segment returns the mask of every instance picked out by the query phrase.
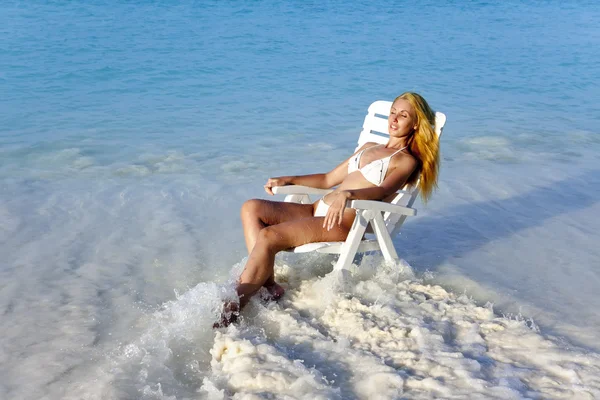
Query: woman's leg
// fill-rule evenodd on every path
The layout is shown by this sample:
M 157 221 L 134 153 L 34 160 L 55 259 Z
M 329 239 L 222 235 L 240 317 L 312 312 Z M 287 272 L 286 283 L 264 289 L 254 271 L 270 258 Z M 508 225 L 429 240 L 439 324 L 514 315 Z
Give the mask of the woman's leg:
M 355 214 L 353 210 L 347 210 L 341 225 L 328 231 L 322 227 L 324 217 L 310 217 L 281 223 L 263 228 L 259 232 L 245 268 L 240 277 L 237 292 L 240 297 L 240 307 L 244 306 L 249 300 L 272 275 L 275 255 L 279 251 L 311 242 L 332 241 L 341 241 L 345 240 L 351 227 Z
M 307 204 L 290 203 L 257 199 L 253 199 L 245 202 L 242 206 L 240 214 L 243 226 L 245 239 L 247 248 L 249 254 L 251 253 L 257 238 L 260 230 L 268 226 L 274 225 L 289 221 L 296 220 L 313 216 L 313 204 Z
M 247 249 L 249 254 L 252 252 L 260 231 L 265 227 L 313 216 L 313 205 L 281 202 L 257 199 L 253 199 L 245 202 L 242 207 L 240 212 L 242 221 Z M 284 292 L 283 288 L 276 283 L 274 279 L 274 273 L 265 280 L 264 284 L 274 300 L 280 298 Z
M 346 239 L 355 217 L 355 211 L 347 210 L 340 226 L 335 226 L 330 232 L 323 228 L 324 217 L 308 217 L 264 227 L 259 230 L 254 241 L 252 250 L 236 289 L 241 303 L 228 303 L 224 305 L 224 309 L 220 321 L 214 324 L 213 327 L 222 327 L 228 325 L 236 320 L 240 309 L 245 306 L 253 295 L 272 278 L 275 254 L 279 251 L 311 242 L 328 241 L 341 241 Z

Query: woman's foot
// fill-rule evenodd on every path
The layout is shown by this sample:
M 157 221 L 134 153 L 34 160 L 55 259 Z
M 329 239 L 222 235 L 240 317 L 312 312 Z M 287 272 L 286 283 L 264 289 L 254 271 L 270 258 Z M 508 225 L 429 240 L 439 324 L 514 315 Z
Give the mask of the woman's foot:
M 236 323 L 239 316 L 240 309 L 240 305 L 235 302 L 228 302 L 223 305 L 223 310 L 220 317 L 219 321 L 215 322 L 213 325 L 213 329 L 219 328 L 226 327 L 232 323 Z
M 274 282 L 272 284 L 263 286 L 265 288 L 267 293 L 262 292 L 262 299 L 266 301 L 277 301 L 284 295 L 285 291 L 285 289 L 280 285 Z

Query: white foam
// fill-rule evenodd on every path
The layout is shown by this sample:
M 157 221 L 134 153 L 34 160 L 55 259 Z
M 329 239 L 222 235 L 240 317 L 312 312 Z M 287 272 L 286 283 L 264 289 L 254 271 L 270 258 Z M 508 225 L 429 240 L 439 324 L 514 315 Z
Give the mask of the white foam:
M 141 165 L 127 165 L 129 166 L 119 168 L 115 171 L 117 175 L 128 176 L 146 176 L 151 174 L 152 172 L 147 166 Z
M 511 147 L 511 143 L 504 137 L 498 136 L 482 136 L 472 138 L 464 139 L 459 142 L 460 154 L 460 158 L 464 160 L 486 160 L 510 162 L 521 160 L 520 154 L 519 154 Z
M 457 296 L 436 285 L 428 285 L 382 266 L 378 273 L 366 280 L 351 279 L 341 292 L 332 277 L 303 279 L 301 285 L 289 287 L 282 304 L 263 306 L 255 302 L 245 314 L 246 320 L 239 328 L 233 327 L 217 334 L 211 353 L 212 375 L 205 382 L 203 390 L 240 398 L 264 396 L 307 398 L 421 398 L 442 397 L 465 398 L 513 398 L 530 397 L 553 398 L 589 398 L 600 395 L 600 359 L 597 355 L 564 348 L 531 329 L 525 321 L 496 317 L 491 306 L 481 307 L 465 296 Z M 283 264 L 278 270 L 284 281 L 294 281 L 294 270 Z
M 240 160 L 233 160 L 225 162 L 221 165 L 221 168 L 224 172 L 231 173 L 241 172 L 248 169 L 255 169 L 257 166 L 257 164 L 253 162 Z

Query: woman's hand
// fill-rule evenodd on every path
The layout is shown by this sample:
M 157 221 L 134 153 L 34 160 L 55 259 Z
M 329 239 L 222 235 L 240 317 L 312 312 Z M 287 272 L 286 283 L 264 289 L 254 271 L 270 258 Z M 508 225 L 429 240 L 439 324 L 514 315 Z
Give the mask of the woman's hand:
M 272 190 L 273 187 L 289 185 L 291 183 L 292 177 L 276 177 L 274 178 L 269 178 L 267 182 L 264 186 L 265 191 L 270 195 L 274 195 L 273 191 Z
M 347 201 L 350 195 L 349 191 L 335 191 L 327 195 L 328 200 L 331 202 L 323 223 L 323 228 L 328 230 L 328 231 L 334 228 L 335 224 L 341 225 L 345 209 L 346 209 Z

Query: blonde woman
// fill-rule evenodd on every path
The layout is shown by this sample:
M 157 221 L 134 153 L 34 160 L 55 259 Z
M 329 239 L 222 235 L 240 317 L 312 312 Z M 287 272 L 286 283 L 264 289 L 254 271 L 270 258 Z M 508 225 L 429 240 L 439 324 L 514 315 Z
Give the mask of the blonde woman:
M 270 178 L 264 186 L 266 192 L 272 195 L 272 187 L 294 184 L 324 189 L 337 188 L 313 204 L 300 204 L 254 199 L 245 202 L 240 211 L 249 258 L 237 284 L 238 303 L 226 303 L 221 321 L 214 326 L 225 326 L 235 320 L 240 310 L 261 287 L 265 287 L 272 299 L 277 300 L 285 291 L 274 280 L 274 259 L 277 252 L 311 242 L 334 241 L 345 241 L 355 217 L 355 210 L 346 207 L 348 200 L 387 200 L 406 184 L 413 185 L 418 181 L 421 195 L 427 201 L 436 185 L 439 161 L 439 151 L 438 138 L 433 129 L 435 114 L 423 97 L 415 93 L 407 92 L 394 99 L 388 120 L 389 140 L 385 145 L 366 143 L 354 154 L 328 173 Z

